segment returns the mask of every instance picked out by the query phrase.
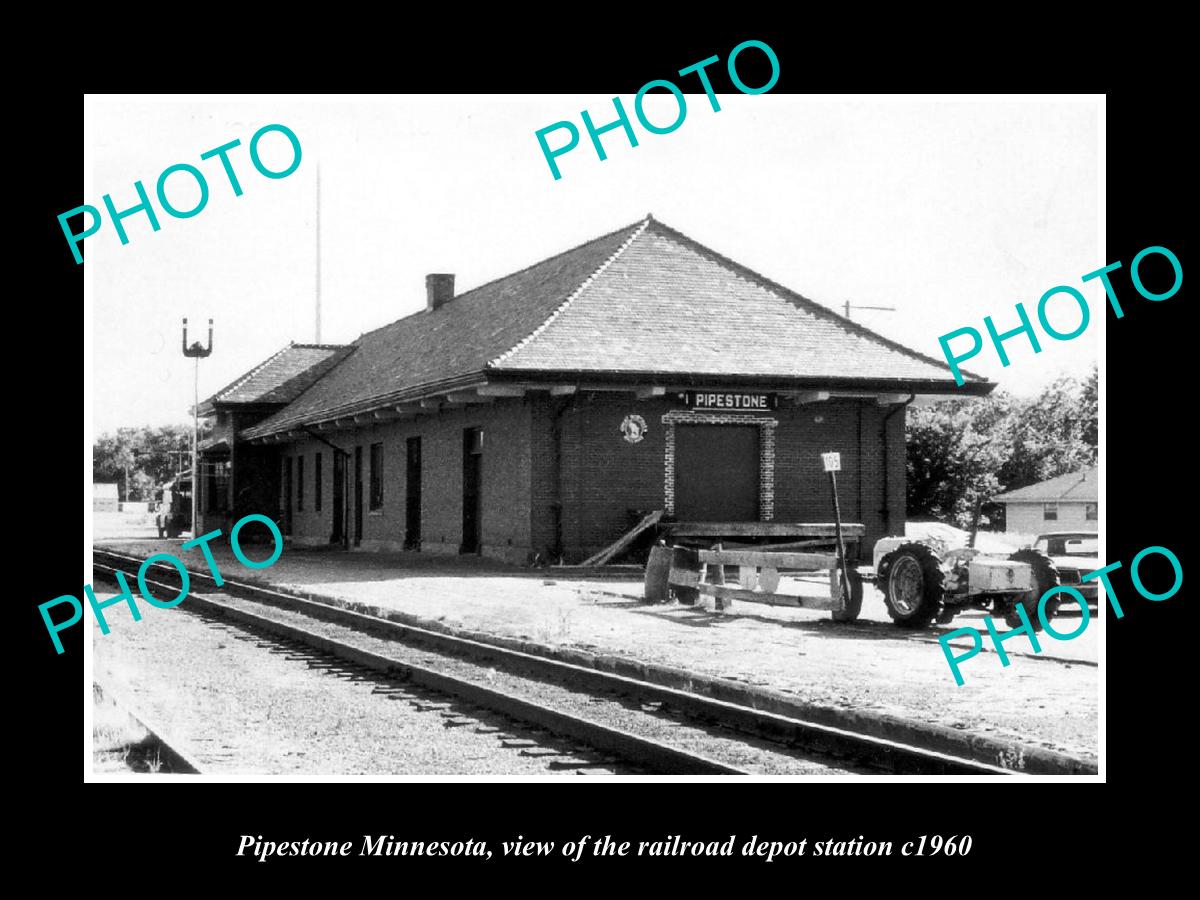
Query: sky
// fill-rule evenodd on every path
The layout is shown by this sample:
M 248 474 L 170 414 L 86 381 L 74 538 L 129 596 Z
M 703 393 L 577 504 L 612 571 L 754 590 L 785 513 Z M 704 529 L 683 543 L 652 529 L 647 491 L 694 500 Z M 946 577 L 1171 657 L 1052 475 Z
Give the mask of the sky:
M 122 247 L 110 220 L 84 242 L 92 335 L 90 395 L 94 430 L 185 422 L 191 417 L 193 363 L 180 352 L 180 319 L 190 317 L 194 341 L 214 318 L 214 353 L 199 365 L 199 395 L 206 398 L 289 343 L 315 341 L 317 172 L 320 168 L 322 343 L 342 343 L 424 307 L 426 273 L 453 272 L 459 293 L 645 217 L 647 213 L 707 246 L 839 313 L 845 304 L 894 307 L 892 312 L 851 309 L 852 318 L 892 339 L 940 360 L 939 336 L 992 315 L 1000 331 L 1017 326 L 1017 301 L 1035 318 L 1038 299 L 1054 285 L 1073 285 L 1089 299 L 1093 325 L 1072 342 L 1046 340 L 1036 356 L 1024 337 L 1006 342 L 1012 365 L 1004 369 L 990 348 L 964 365 L 1016 394 L 1031 394 L 1060 374 L 1084 374 L 1097 360 L 1104 306 L 1103 288 L 1080 277 L 1102 266 L 1098 100 L 841 99 L 718 94 L 721 110 L 714 113 L 703 94 L 687 95 L 687 118 L 672 134 L 652 135 L 635 122 L 636 148 L 617 130 L 602 136 L 609 159 L 599 161 L 580 122 L 586 108 L 598 125 L 614 118 L 611 95 L 515 97 L 249 98 L 88 97 L 85 103 L 85 202 L 102 209 L 106 192 L 118 210 L 136 205 L 136 179 L 153 198 L 162 229 L 154 233 L 143 213 L 124 219 L 130 242 Z M 160 172 L 178 162 L 201 169 L 211 191 L 206 208 L 187 220 L 166 216 L 153 193 Z M 300 167 L 285 179 L 263 178 L 249 160 L 248 143 L 259 127 L 277 123 L 290 127 L 303 147 Z M 561 120 L 572 120 L 582 133 L 580 146 L 557 159 L 563 178 L 553 179 L 534 132 Z M 242 143 L 229 154 L 244 193 L 236 198 L 217 160 L 200 161 L 201 153 L 236 139 Z M 286 138 L 273 132 L 260 145 L 264 165 L 282 170 L 292 158 Z M 168 180 L 168 198 L 182 210 L 194 205 L 199 190 L 185 173 Z M 648 95 L 646 110 L 651 122 L 669 123 L 678 113 L 671 95 Z M 1072 331 L 1080 313 L 1061 298 L 1050 309 L 1050 321 L 1061 331 Z

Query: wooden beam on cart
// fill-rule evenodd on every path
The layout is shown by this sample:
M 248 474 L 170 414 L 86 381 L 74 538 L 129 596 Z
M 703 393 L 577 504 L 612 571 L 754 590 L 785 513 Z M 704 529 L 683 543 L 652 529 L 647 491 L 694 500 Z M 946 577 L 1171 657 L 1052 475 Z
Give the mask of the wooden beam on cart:
M 750 537 L 797 537 L 819 537 L 836 538 L 836 523 L 731 522 L 678 522 L 667 526 L 672 536 L 727 538 Z M 865 526 L 857 523 L 842 523 L 842 534 L 847 537 L 862 537 L 865 533 Z
M 770 551 L 738 550 L 723 550 L 718 551 L 712 550 L 698 550 L 700 562 L 708 564 L 731 565 L 765 568 L 806 570 L 810 571 L 825 570 L 837 565 L 837 558 L 835 554 L 825 553 L 785 553 Z
M 698 583 L 695 588 L 703 595 L 710 596 L 723 601 L 737 600 L 775 606 L 823 610 L 831 611 L 834 607 L 834 598 L 830 596 L 805 596 L 776 594 L 705 583 Z

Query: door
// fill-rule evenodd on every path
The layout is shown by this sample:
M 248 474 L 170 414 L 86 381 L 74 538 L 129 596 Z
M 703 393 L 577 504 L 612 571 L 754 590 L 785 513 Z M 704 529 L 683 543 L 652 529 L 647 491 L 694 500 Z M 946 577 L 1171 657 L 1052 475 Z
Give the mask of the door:
M 481 548 L 482 478 L 482 461 L 483 433 L 481 428 L 470 428 L 463 431 L 463 476 L 462 480 L 463 494 L 463 538 L 460 553 L 479 553 Z
M 292 508 L 293 486 L 293 460 L 290 456 L 285 459 L 284 480 L 284 513 L 283 532 L 288 535 L 292 535 Z
M 346 471 L 345 454 L 340 451 L 335 451 L 333 458 L 333 486 L 332 503 L 333 531 L 331 537 L 331 543 L 345 543 L 345 475 Z
M 675 514 L 680 521 L 738 522 L 759 520 L 760 430 L 757 425 L 681 425 L 676 425 L 675 498 Z
M 363 529 L 363 457 L 362 446 L 356 446 L 354 464 L 354 544 L 357 546 L 361 544 Z
M 421 437 L 407 438 L 406 446 L 407 452 L 406 475 L 406 510 L 405 545 L 407 549 L 419 550 L 421 541 Z

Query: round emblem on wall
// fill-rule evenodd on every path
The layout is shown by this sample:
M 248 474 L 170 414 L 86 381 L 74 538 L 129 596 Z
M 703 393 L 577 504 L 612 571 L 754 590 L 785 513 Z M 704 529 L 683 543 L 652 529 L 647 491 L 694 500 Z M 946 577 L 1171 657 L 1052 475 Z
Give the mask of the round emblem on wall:
M 625 441 L 632 443 L 637 443 L 643 440 L 647 429 L 647 425 L 645 420 L 642 416 L 635 414 L 630 414 L 625 417 L 621 424 L 620 429 L 623 434 Z

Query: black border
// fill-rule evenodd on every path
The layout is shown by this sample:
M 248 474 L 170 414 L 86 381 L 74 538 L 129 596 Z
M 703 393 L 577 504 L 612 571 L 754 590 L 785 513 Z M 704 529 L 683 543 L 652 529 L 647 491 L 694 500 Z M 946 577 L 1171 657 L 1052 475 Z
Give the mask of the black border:
M 1120 828 L 1124 852 L 1141 841 L 1119 817 L 1124 805 L 1062 792 L 1060 785 L 887 785 L 885 791 L 838 785 L 661 784 L 571 788 L 556 784 L 211 785 L 198 789 L 83 785 L 79 714 L 83 628 L 66 633 L 62 658 L 49 647 L 35 604 L 79 588 L 77 545 L 68 533 L 80 504 L 76 393 L 86 373 L 72 377 L 83 348 L 68 338 L 61 311 L 79 302 L 83 272 L 65 252 L 55 215 L 79 204 L 82 95 L 76 90 L 41 93 L 22 115 L 39 129 L 33 176 L 21 180 L 30 214 L 18 218 L 40 263 L 23 280 L 18 375 L 12 378 L 10 419 L 54 426 L 33 448 L 30 428 L 10 435 L 21 449 L 13 512 L 22 553 L 40 558 L 37 579 L 25 579 L 19 605 L 29 665 L 23 668 L 33 743 L 27 760 L 39 788 L 27 806 L 26 828 L 49 857 L 57 848 L 45 835 L 104 835 L 117 853 L 127 838 L 136 843 L 138 874 L 170 873 L 198 884 L 283 883 L 320 874 L 376 873 L 397 883 L 414 868 L 459 879 L 511 871 L 518 883 L 566 886 L 540 877 L 622 875 L 631 865 L 669 875 L 672 886 L 729 870 L 781 874 L 798 890 L 814 870 L 814 860 L 778 861 L 765 868 L 755 860 L 594 860 L 583 866 L 520 859 L 479 865 L 439 860 L 280 860 L 263 865 L 233 855 L 240 833 L 284 839 L 360 840 L 364 833 L 442 840 L 465 836 L 563 841 L 584 833 L 653 840 L 681 832 L 689 839 L 847 837 L 900 840 L 921 833 L 974 834 L 972 857 L 926 864 L 894 859 L 824 861 L 815 871 L 862 876 L 915 864 L 932 876 L 1031 875 L 1056 868 L 1054 846 L 1069 856 Z M 1124 90 L 1108 94 L 1108 258 L 1126 263 L 1113 280 L 1125 302 L 1125 319 L 1108 318 L 1107 512 L 1109 559 L 1127 561 L 1147 544 L 1169 546 L 1188 570 L 1184 524 L 1190 450 L 1185 289 L 1162 304 L 1137 299 L 1128 282 L 1128 263 L 1143 246 L 1171 247 L 1187 270 L 1183 226 L 1186 145 L 1173 131 L 1184 110 L 1167 83 L 1153 90 Z M 894 78 L 861 64 L 875 48 L 851 42 L 837 61 L 819 55 L 830 34 L 785 23 L 771 28 L 707 28 L 656 36 L 632 27 L 620 38 L 516 39 L 482 36 L 474 47 L 463 31 L 415 33 L 400 49 L 359 60 L 342 74 L 342 90 L 364 85 L 395 90 L 632 94 L 643 83 L 754 37 L 767 41 L 782 60 L 778 92 L 894 89 L 910 91 L 1104 90 L 1104 83 L 1066 47 L 1047 57 L 1030 51 L 1009 60 L 1004 77 L 1029 60 L 1058 60 L 1055 83 L 998 83 L 997 70 L 955 44 L 938 56 L 900 40 L 911 57 Z M 1126 618 L 1108 621 L 1108 785 L 1094 789 L 1125 791 L 1172 775 L 1186 766 L 1174 733 L 1189 723 L 1182 661 L 1169 636 L 1186 637 L 1186 590 L 1160 604 L 1135 598 L 1125 570 L 1114 578 Z M 210 72 L 175 73 L 173 90 L 250 90 L 230 69 L 224 84 Z M 293 70 L 296 77 L 279 86 L 261 79 L 254 89 L 313 90 L 318 72 Z M 96 365 L 120 348 L 96 347 Z M 119 867 L 109 866 L 95 878 L 116 877 Z M 1086 51 L 1094 62 L 1105 54 L 1099 47 Z M 97 83 L 98 92 L 124 88 Z

